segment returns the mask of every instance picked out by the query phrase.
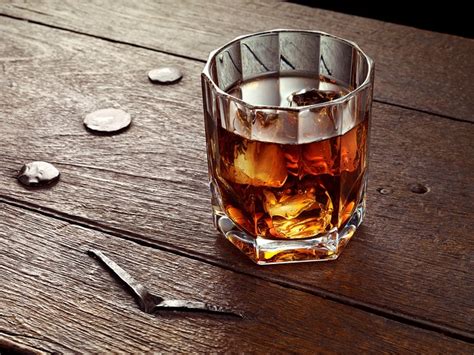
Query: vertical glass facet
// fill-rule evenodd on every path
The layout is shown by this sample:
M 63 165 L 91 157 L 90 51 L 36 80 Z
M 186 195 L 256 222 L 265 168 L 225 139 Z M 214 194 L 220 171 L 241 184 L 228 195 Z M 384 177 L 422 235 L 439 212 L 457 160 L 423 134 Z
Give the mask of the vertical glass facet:
M 240 37 L 211 54 L 202 75 L 203 99 L 212 203 L 215 226 L 231 242 L 254 261 L 260 264 L 336 259 L 361 222 L 364 215 L 367 174 L 367 147 L 373 83 L 373 62 L 353 43 L 321 32 L 289 30 L 276 30 Z

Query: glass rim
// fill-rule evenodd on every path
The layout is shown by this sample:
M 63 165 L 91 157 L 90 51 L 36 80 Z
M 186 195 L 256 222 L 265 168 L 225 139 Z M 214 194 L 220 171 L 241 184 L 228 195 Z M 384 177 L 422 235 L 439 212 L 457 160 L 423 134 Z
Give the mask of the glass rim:
M 360 92 L 367 88 L 371 83 L 374 66 L 374 61 L 361 49 L 357 43 L 322 31 L 314 30 L 290 29 L 274 29 L 272 30 L 262 31 L 239 36 L 210 52 L 201 75 L 205 77 L 212 85 L 217 94 L 241 104 L 253 110 L 276 110 L 297 112 L 331 106 L 342 104 L 350 100 Z M 283 32 L 306 33 L 316 34 L 320 36 L 325 36 L 345 43 L 358 50 L 367 62 L 367 74 L 362 84 L 345 95 L 333 100 L 321 103 L 295 107 L 288 107 L 272 105 L 257 105 L 251 104 L 239 98 L 228 93 L 221 89 L 212 78 L 210 72 L 210 66 L 213 59 L 220 53 L 231 45 L 244 39 L 259 35 L 274 33 L 285 33 Z

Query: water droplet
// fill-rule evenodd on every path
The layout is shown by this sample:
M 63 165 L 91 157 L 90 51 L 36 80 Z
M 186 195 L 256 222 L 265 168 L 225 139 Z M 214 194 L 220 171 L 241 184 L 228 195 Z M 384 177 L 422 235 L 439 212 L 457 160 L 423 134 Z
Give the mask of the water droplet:
M 53 165 L 47 162 L 41 161 L 35 161 L 26 164 L 22 167 L 18 174 L 17 178 L 20 183 L 26 186 L 33 187 L 43 187 L 52 185 L 59 180 L 60 173 L 58 169 Z
M 93 132 L 97 133 L 106 134 L 113 134 L 118 133 L 128 128 L 131 123 L 131 115 L 120 109 L 108 108 L 95 111 L 86 115 L 84 119 L 84 124 L 86 128 Z
M 164 67 L 160 68 L 154 69 L 148 72 L 148 77 L 151 82 L 155 83 L 168 85 L 169 84 L 173 84 L 179 82 L 182 78 L 182 72 L 178 68 L 174 67 Z

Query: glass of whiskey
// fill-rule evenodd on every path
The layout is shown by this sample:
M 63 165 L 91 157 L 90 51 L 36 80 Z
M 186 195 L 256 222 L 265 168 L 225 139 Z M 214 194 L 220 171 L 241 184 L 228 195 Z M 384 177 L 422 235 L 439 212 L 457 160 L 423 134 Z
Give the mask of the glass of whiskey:
M 374 72 L 374 63 L 355 43 L 319 31 L 289 30 L 274 30 L 239 37 L 211 53 L 202 74 L 202 83 L 208 163 L 214 222 L 217 229 L 234 245 L 258 264 L 269 264 L 336 259 L 361 223 L 365 212 L 365 196 L 367 180 L 368 137 L 371 112 Z

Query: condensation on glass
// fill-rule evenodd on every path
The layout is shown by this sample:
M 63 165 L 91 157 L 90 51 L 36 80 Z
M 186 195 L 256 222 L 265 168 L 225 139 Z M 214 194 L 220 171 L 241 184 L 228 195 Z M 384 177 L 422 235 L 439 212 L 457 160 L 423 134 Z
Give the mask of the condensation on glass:
M 210 183 L 215 226 L 228 240 L 258 264 L 279 263 L 336 259 L 362 221 L 365 211 L 365 195 L 367 180 L 367 150 L 374 75 L 373 62 L 355 43 L 327 34 L 314 31 L 286 30 L 274 30 L 240 37 L 211 53 L 202 75 L 202 83 Z

